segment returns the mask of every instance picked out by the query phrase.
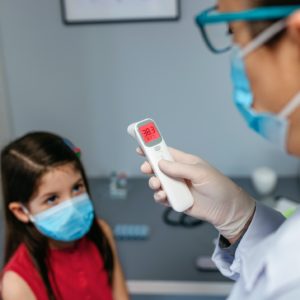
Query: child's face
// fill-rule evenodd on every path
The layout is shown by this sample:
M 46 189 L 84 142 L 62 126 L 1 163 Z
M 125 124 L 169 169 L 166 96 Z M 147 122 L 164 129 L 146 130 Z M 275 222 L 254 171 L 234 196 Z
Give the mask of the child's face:
M 54 206 L 66 200 L 74 197 L 86 192 L 86 188 L 84 181 L 80 172 L 74 168 L 74 166 L 70 163 L 55 168 L 51 170 L 42 176 L 40 183 L 37 190 L 32 197 L 29 202 L 27 208 L 32 216 Z M 30 222 L 28 213 L 25 213 L 22 205 L 16 198 L 16 201 L 9 204 L 10 211 L 14 214 L 16 218 L 22 222 L 26 223 Z
M 76 170 L 72 164 L 65 164 L 47 172 L 41 179 L 40 184 L 37 191 L 30 200 L 28 207 L 29 212 L 33 215 L 48 209 L 66 200 L 74 197 L 86 192 L 86 188 L 81 173 L 77 170 Z

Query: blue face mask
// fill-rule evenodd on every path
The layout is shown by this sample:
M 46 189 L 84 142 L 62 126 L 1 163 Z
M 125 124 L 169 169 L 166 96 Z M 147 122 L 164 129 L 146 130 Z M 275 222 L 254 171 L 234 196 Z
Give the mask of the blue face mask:
M 274 144 L 282 150 L 286 152 L 287 144 L 287 139 L 289 127 L 289 122 L 288 117 L 300 104 L 300 94 L 290 101 L 286 107 L 278 114 L 268 113 L 267 112 L 261 113 L 255 111 L 252 107 L 254 100 L 249 81 L 245 69 L 244 58 L 253 51 L 265 43 L 277 33 L 281 31 L 285 26 L 284 21 L 280 21 L 269 28 L 243 49 L 242 49 L 237 46 L 234 47 L 231 65 L 231 72 L 233 87 L 234 88 L 233 95 L 234 102 L 240 112 L 246 121 L 249 127 L 266 139 Z
M 90 230 L 94 217 L 94 211 L 93 206 L 88 194 L 83 194 L 68 200 L 63 201 L 62 203 L 55 206 L 33 216 L 29 214 L 28 210 L 25 207 L 24 209 L 39 232 L 40 232 L 47 237 L 58 241 L 69 242 L 77 240 L 81 238 Z

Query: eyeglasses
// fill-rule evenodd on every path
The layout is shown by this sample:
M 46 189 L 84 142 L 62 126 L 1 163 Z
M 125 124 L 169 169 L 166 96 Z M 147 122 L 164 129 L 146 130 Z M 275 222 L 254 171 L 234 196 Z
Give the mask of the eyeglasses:
M 231 22 L 242 21 L 258 21 L 279 20 L 287 17 L 300 8 L 300 5 L 293 5 L 291 6 L 284 6 L 262 7 L 252 9 L 238 12 L 219 13 L 216 6 L 208 8 L 198 15 L 196 17 L 196 22 L 199 27 L 200 31 L 207 46 L 212 52 L 218 54 L 226 52 L 232 48 L 232 34 L 229 26 L 227 25 Z

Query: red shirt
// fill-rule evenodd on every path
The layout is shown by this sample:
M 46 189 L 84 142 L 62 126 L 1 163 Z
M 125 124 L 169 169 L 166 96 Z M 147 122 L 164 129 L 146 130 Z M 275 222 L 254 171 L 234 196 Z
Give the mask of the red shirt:
M 102 257 L 99 253 L 98 249 L 94 243 L 86 238 L 77 241 L 74 247 L 65 249 L 50 249 L 49 258 L 50 266 L 54 275 L 55 284 L 51 275 L 50 277 L 51 286 L 57 286 L 60 295 L 55 294 L 55 299 L 60 300 L 112 300 L 112 290 L 108 280 L 108 275 L 104 267 L 104 263 Z M 21 244 L 4 269 L 4 272 L 8 271 L 12 271 L 18 274 L 27 283 L 38 300 L 48 300 L 46 289 L 41 277 L 36 269 L 24 244 Z

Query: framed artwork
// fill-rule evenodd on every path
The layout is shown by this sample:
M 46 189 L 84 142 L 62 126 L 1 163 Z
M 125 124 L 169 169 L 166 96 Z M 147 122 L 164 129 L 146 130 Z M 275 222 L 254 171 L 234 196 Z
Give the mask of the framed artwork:
M 148 21 L 163 20 L 175 20 L 179 19 L 179 0 L 61 0 L 62 7 L 63 19 L 66 24 L 73 24 L 119 22 Z

